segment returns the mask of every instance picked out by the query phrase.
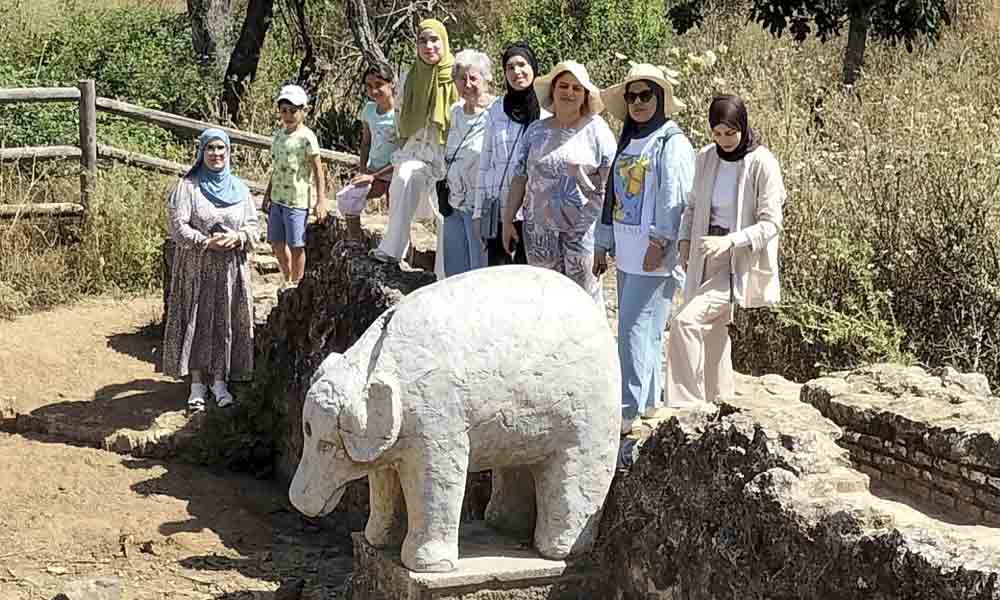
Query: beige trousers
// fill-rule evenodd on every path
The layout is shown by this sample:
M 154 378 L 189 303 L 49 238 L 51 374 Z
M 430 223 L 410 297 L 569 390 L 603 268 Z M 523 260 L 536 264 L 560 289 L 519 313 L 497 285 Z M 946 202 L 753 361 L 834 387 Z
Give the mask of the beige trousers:
M 669 329 L 666 407 L 688 407 L 717 402 L 719 398 L 734 395 L 735 389 L 728 324 L 731 320 L 733 307 L 730 292 L 730 251 L 720 257 L 706 261 L 703 280 L 694 297 L 684 305 L 674 318 Z

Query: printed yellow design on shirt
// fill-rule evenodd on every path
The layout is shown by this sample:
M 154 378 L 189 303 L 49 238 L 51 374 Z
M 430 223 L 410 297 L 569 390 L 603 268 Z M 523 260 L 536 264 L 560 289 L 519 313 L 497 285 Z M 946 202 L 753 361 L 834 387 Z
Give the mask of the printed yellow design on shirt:
M 616 221 L 632 224 L 641 216 L 638 211 L 641 207 L 641 199 L 646 175 L 649 170 L 650 161 L 648 157 L 620 156 L 617 162 L 618 166 L 615 179 L 615 207 L 613 216 Z

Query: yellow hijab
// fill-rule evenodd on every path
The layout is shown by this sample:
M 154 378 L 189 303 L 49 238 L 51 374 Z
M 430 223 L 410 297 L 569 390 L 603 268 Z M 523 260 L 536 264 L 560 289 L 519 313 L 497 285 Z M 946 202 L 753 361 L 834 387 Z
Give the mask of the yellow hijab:
M 418 33 L 429 29 L 441 37 L 443 48 L 441 60 L 435 65 L 429 65 L 418 57 L 406 79 L 402 105 L 398 122 L 399 135 L 403 138 L 409 138 L 425 127 L 433 123 L 438 125 L 439 142 L 445 145 L 450 124 L 450 107 L 459 100 L 458 92 L 453 82 L 452 73 L 454 58 L 450 48 L 447 30 L 441 22 L 435 19 L 425 19 L 418 24 Z

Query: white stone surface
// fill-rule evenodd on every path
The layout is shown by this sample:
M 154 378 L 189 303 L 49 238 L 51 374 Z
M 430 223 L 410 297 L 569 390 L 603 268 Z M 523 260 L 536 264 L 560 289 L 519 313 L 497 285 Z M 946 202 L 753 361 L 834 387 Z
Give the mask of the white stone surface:
M 74 581 L 67 584 L 63 592 L 56 596 L 54 600 L 122 600 L 122 587 L 121 582 L 118 578 L 108 577 L 85 580 Z
M 401 544 L 402 564 L 415 571 L 452 571 L 457 564 L 459 520 L 467 473 L 493 468 L 497 475 L 487 517 L 494 525 L 534 530 L 535 548 L 546 558 L 561 559 L 590 548 L 615 467 L 620 425 L 620 373 L 615 342 L 603 313 L 575 283 L 554 271 L 526 266 L 508 266 L 477 270 L 418 289 L 380 317 L 346 353 L 329 355 L 316 372 L 303 409 L 304 452 L 289 492 L 292 503 L 307 516 L 325 515 L 336 507 L 348 481 L 368 475 L 371 490 L 370 515 L 365 534 L 369 543 L 382 548 Z M 510 522 L 534 515 L 534 524 Z

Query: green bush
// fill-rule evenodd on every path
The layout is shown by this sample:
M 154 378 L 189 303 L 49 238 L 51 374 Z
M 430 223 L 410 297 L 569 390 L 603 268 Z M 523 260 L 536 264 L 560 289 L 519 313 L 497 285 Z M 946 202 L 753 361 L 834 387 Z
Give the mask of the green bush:
M 542 70 L 546 71 L 562 60 L 575 60 L 585 65 L 592 78 L 602 86 L 610 84 L 614 78 L 620 76 L 627 65 L 618 55 L 625 56 L 637 62 L 647 62 L 669 43 L 671 34 L 665 19 L 665 0 L 513 0 L 499 22 L 486 24 L 468 44 L 485 50 L 493 57 L 499 57 L 507 43 L 520 39 L 527 39 L 535 51 Z M 502 90 L 503 65 L 495 65 Z
M 48 29 L 31 28 L 15 19 L 0 28 L 0 87 L 76 86 L 80 79 L 95 79 L 98 95 L 119 99 L 147 107 L 199 118 L 207 114 L 210 103 L 204 91 L 212 88 L 205 83 L 192 56 L 190 27 L 185 15 L 172 13 L 156 7 L 104 8 L 70 2 L 63 9 L 70 12 Z M 35 145 L 75 144 L 78 137 L 78 120 L 75 108 L 70 104 L 40 105 L 19 104 L 0 107 L 0 121 L 3 125 L 0 143 L 6 147 Z M 99 136 L 101 142 L 144 151 L 160 149 L 176 140 L 173 135 L 161 129 L 100 115 Z

